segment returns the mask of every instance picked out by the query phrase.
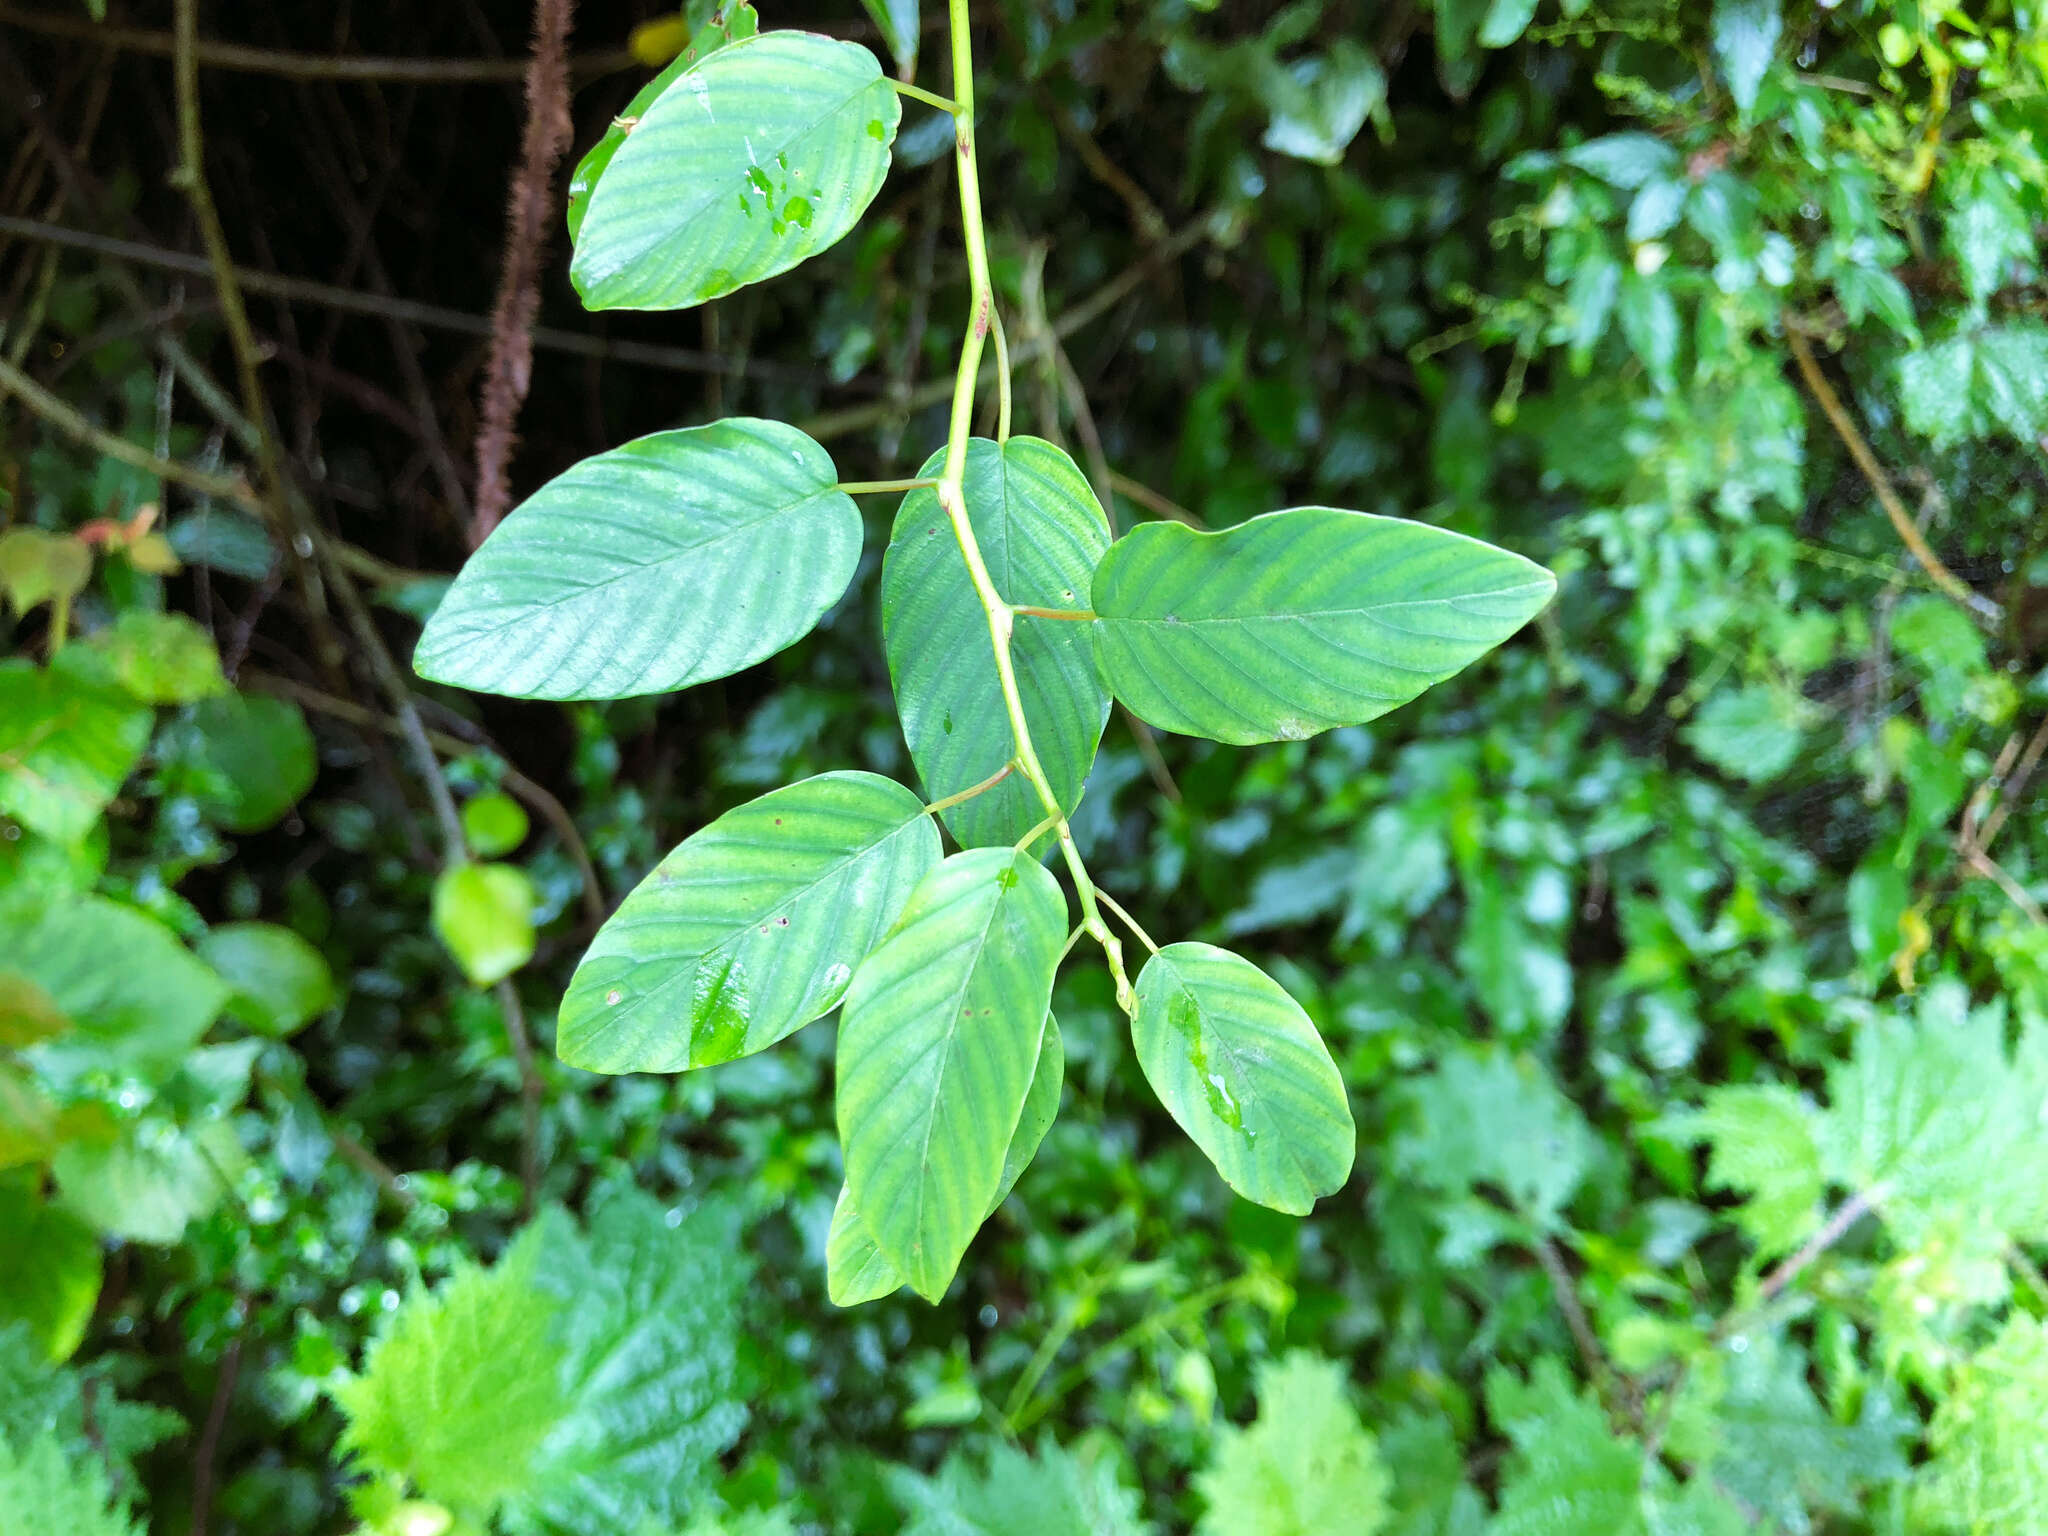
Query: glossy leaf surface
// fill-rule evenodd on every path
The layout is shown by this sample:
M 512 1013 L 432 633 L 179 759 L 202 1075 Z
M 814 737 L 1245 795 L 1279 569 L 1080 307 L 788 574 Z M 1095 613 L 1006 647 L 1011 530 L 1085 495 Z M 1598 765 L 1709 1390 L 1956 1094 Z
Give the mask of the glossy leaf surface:
M 446 867 L 437 878 L 432 893 L 431 917 L 434 930 L 472 982 L 479 987 L 492 985 L 514 973 L 532 957 L 535 941 L 532 915 L 536 897 L 530 878 L 517 867 L 499 863 L 463 863 Z
M 733 673 L 781 650 L 810 631 L 850 583 L 859 558 L 863 526 L 852 500 L 834 488 L 838 476 L 826 451 L 797 430 L 777 422 L 737 417 L 700 427 L 654 434 L 584 461 L 542 488 L 509 516 L 470 559 L 427 625 L 413 662 L 422 676 L 471 689 L 531 698 L 614 698 L 673 690 Z
M 1459 671 L 1516 631 L 1548 601 L 1556 585 L 1551 573 L 1510 552 L 1424 524 L 1329 508 L 1305 507 L 1268 514 L 1219 533 L 1200 533 L 1178 523 L 1145 523 L 1117 542 L 1095 570 L 1092 605 L 1101 618 L 1101 666 L 1110 690 L 1139 717 L 1162 729 L 1238 744 L 1297 739 L 1376 718 Z
M 1027 853 L 983 848 L 950 857 L 921 882 L 896 928 L 856 971 L 845 1002 L 838 1044 L 837 1114 L 851 1199 L 884 1256 L 922 1296 L 937 1299 L 1001 1185 L 1006 1155 L 1035 1074 L 1055 966 L 1066 931 L 1066 903 L 1054 878 Z
M 902 1276 L 880 1251 L 842 1185 L 834 1210 L 827 1245 L 828 1290 L 835 1305 L 850 1306 L 894 1292 L 903 1284 Z M 1064 1048 L 1055 1018 L 1048 1013 L 1030 1089 L 1006 1154 L 998 1188 L 984 1215 L 984 1221 L 999 1208 L 1034 1157 L 1059 1110 L 1064 1073 Z
M 940 861 L 939 833 L 913 793 L 888 779 L 862 772 L 834 772 L 791 785 L 729 811 L 679 845 L 641 882 L 599 932 L 571 981 L 559 1018 L 557 1050 L 566 1064 L 601 1072 L 672 1071 L 724 1062 L 763 1049 L 838 1005 L 857 966 L 895 921 L 920 880 Z
M 933 490 L 918 490 L 903 498 L 882 573 L 883 636 L 904 733 L 926 791 L 935 800 L 984 782 L 1009 760 L 1016 747 L 996 671 L 987 621 L 951 526 Z M 1084 476 L 1064 451 L 1035 438 L 1013 437 L 1002 447 L 984 438 L 970 441 L 963 482 L 969 519 L 998 594 L 1012 603 L 1071 610 L 1085 607 L 1091 574 L 1109 545 L 1102 512 Z M 1065 811 L 1073 811 L 1095 755 L 1111 701 L 1095 666 L 1096 625 L 1022 615 L 1016 620 L 1011 649 L 1020 695 L 1039 758 Z M 964 847 L 1013 843 L 1044 817 L 1043 806 L 1021 774 L 941 815 Z M 936 476 L 944 461 L 937 453 L 919 473 Z
M 873 199 L 886 175 L 901 106 L 872 53 L 857 45 L 802 32 L 781 31 L 729 44 L 682 73 L 654 100 L 597 179 L 579 233 L 570 275 L 588 308 L 674 309 L 691 307 L 787 270 L 844 237 Z
M 1316 1199 L 1341 1187 L 1352 1168 L 1356 1133 L 1342 1077 L 1305 1012 L 1280 986 L 1248 960 L 1208 944 L 1186 942 L 1168 946 L 1148 960 L 1135 983 L 1139 1006 L 1131 1027 L 1138 1061 L 1162 1103 L 1216 1167 L 1227 1184 L 1245 1198 L 1291 1214 L 1307 1214 Z

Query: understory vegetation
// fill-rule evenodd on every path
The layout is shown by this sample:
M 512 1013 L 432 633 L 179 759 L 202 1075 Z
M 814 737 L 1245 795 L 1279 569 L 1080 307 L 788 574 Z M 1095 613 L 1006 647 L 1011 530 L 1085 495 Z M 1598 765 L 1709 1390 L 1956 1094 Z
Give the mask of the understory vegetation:
M 575 5 L 560 124 L 524 62 L 569 1 L 0 4 L 0 1473 L 0 1536 L 372 1535 L 1669 1536 L 2048 1532 L 2048 275 L 2048 7 L 2016 0 L 1181 0 Z M 1282 711 L 1250 651 L 1192 692 L 1158 627 L 1252 587 L 1221 555 L 1164 598 L 1169 554 L 1244 549 L 1272 527 L 1313 530 L 1259 601 L 1380 581 L 1389 536 L 1485 579 L 1494 607 L 1365 705 Z M 710 269 L 625 227 L 678 197 L 660 136 L 767 57 L 797 71 L 758 110 L 797 112 L 805 70 L 845 70 L 848 137 L 816 193 L 756 166 L 780 264 Z M 780 807 L 845 817 L 856 793 L 906 838 L 832 895 L 833 941 L 710 987 L 613 1014 L 725 900 L 673 895 Z M 751 567 L 698 564 L 592 613 L 571 654 L 480 613 L 660 531 L 577 481 L 632 452 L 707 497 L 794 472 L 804 500 Z M 948 882 L 1010 946 L 957 992 L 1027 1028 L 959 1099 L 915 1107 L 909 988 L 961 948 Z M 989 495 L 1005 530 L 1060 520 L 1082 555 L 1063 591 L 965 583 Z M 753 240 L 745 192 L 674 238 Z M 536 263 L 538 316 L 518 315 L 520 249 Z

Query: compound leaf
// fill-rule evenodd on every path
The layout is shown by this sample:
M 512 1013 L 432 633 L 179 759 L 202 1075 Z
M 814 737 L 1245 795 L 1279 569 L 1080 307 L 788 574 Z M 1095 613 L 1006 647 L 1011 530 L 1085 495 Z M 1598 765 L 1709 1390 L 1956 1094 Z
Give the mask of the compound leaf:
M 615 698 L 668 691 L 730 674 L 778 652 L 810 631 L 850 584 L 860 553 L 862 522 L 824 449 L 796 429 L 770 420 L 734 418 L 694 428 L 657 433 L 585 460 L 546 485 L 508 517 L 467 563 L 425 628 L 413 661 L 420 675 L 477 691 L 549 699 Z
M 1101 619 L 1100 659 L 1108 686 L 1137 716 L 1160 728 L 1237 744 L 1304 738 L 1330 728 L 1372 720 L 1449 677 L 1510 636 L 1547 603 L 1556 585 L 1550 573 L 1515 554 L 1424 524 L 1324 507 L 1304 507 L 1267 514 L 1218 533 L 1200 533 L 1178 523 L 1144 523 L 1112 545 L 1093 575 L 1093 607 Z
M 1291 1214 L 1307 1214 L 1316 1199 L 1343 1186 L 1353 1163 L 1356 1132 L 1342 1078 L 1305 1012 L 1279 985 L 1243 957 L 1201 942 L 1170 944 L 1151 958 L 1138 976 L 1132 1034 L 1139 1062 L 1159 1099 L 1233 1190 L 1250 1200 Z
M 835 1305 L 850 1306 L 894 1292 L 904 1283 L 901 1275 L 879 1250 L 843 1185 L 834 1209 L 827 1245 L 828 1292 Z M 1005 1156 L 1001 1178 L 983 1220 L 998 1210 L 1033 1157 L 1058 1113 L 1064 1072 L 1064 1048 L 1055 1018 L 1047 1014 L 1038 1059 L 1026 1100 Z
M 679 845 L 637 886 L 597 935 L 570 983 L 558 1024 L 557 1054 L 569 1065 L 600 1072 L 673 1071 L 719 1063 L 761 1050 L 837 1006 L 855 969 L 902 912 L 916 884 L 940 861 L 939 833 L 914 794 L 886 778 L 852 771 L 821 774 L 732 809 Z
M 881 594 L 884 642 L 906 740 L 928 795 L 936 799 L 973 787 L 1000 771 L 1015 750 L 984 613 L 948 518 L 932 489 L 905 496 L 883 562 Z M 1042 440 L 1015 436 L 1002 445 L 981 438 L 970 441 L 962 480 L 968 518 L 996 591 L 1010 603 L 1071 610 L 1084 608 L 1092 572 L 1108 547 L 1103 514 L 1084 476 L 1066 453 Z M 1063 809 L 1073 811 L 1099 743 L 1111 699 L 1097 674 L 1095 624 L 1019 615 L 1010 648 L 1021 700 L 1037 754 Z M 963 847 L 1013 843 L 1043 817 L 1043 806 L 1020 773 L 941 815 Z M 920 475 L 937 475 L 944 455 L 935 454 Z
M 1066 931 L 1066 903 L 1054 878 L 1030 855 L 1009 849 L 978 849 L 948 858 L 921 881 L 895 929 L 857 969 L 847 994 L 839 1036 L 837 1112 L 851 1198 L 885 1257 L 928 1300 L 941 1296 L 1001 1185 L 1009 1143 L 1021 1117 L 1038 1060 L 1053 976 Z
M 728 44 L 681 73 L 656 97 L 595 182 L 579 233 L 570 274 L 588 309 L 678 309 L 696 305 L 783 272 L 843 238 L 873 199 L 887 172 L 901 105 L 872 53 L 860 46 L 804 32 L 782 31 Z

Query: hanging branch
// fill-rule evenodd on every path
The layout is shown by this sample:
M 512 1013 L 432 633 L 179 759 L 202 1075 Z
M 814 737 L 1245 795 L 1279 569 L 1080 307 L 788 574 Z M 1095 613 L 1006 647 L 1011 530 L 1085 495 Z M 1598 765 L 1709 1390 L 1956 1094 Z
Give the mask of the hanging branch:
M 553 171 L 570 144 L 572 131 L 566 53 L 574 0 L 535 0 L 533 54 L 526 76 L 526 119 L 520 161 L 508 199 L 506 237 L 499 289 L 493 317 L 491 354 L 484 375 L 476 449 L 476 481 L 471 533 L 471 546 L 480 545 L 509 509 L 510 494 L 506 470 L 516 439 L 516 419 L 530 387 L 534 329 L 540 301 L 540 273 L 552 207 Z

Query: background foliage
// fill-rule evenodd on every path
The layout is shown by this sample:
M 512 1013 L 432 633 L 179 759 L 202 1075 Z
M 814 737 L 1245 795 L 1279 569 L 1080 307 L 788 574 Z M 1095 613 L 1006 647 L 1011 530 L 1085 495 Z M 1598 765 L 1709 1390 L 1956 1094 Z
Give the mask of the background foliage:
M 1564 586 L 1536 631 L 1374 726 L 1246 751 L 1110 727 L 1076 824 L 1106 887 L 1150 927 L 1245 948 L 1304 998 L 1344 1070 L 1361 1136 L 1352 1183 L 1301 1221 L 1236 1202 L 1151 1100 L 1099 972 L 1063 980 L 1064 1114 L 942 1302 L 829 1306 L 821 1261 L 839 1169 L 823 1028 L 711 1073 L 602 1080 L 554 1061 L 551 1015 L 597 916 L 683 835 L 761 789 L 837 766 L 903 774 L 875 608 L 884 511 L 870 508 L 867 565 L 820 633 L 772 664 L 656 704 L 514 705 L 414 685 L 490 890 L 458 963 L 433 932 L 437 828 L 367 639 L 404 658 L 464 543 L 474 337 L 390 301 L 486 310 L 520 103 L 507 84 L 295 78 L 280 57 L 517 55 L 520 5 L 258 7 L 222 1 L 205 34 L 281 52 L 203 75 L 207 173 L 239 262 L 369 295 L 251 299 L 278 427 L 309 523 L 280 534 L 228 492 L 261 483 L 211 287 L 153 253 L 201 248 L 173 157 L 171 72 L 141 38 L 167 16 L 0 9 L 0 359 L 0 569 L 13 645 L 0 688 L 0 1531 L 696 1531 L 2020 1532 L 2047 1529 L 2048 847 L 2033 790 L 2048 737 L 2048 340 L 2041 275 L 2048 18 L 2034 5 L 1496 0 L 1371 4 L 998 3 L 976 12 L 994 265 L 1018 363 L 1019 429 L 1071 444 L 1124 526 L 1178 507 L 1215 527 L 1290 502 L 1340 502 L 1475 533 L 1549 564 Z M 583 353 L 541 349 L 516 473 L 523 487 L 637 432 L 754 411 L 802 422 L 851 474 L 905 475 L 930 441 L 963 306 L 942 118 L 914 113 L 869 221 L 801 272 Z M 579 73 L 579 151 L 648 78 L 611 58 Z M 146 456 L 250 478 L 198 494 L 83 441 L 65 409 Z M 652 10 L 587 3 L 580 46 L 621 49 Z M 592 337 L 557 246 L 544 320 Z M 865 17 L 769 9 L 764 21 L 881 40 Z M 371 596 L 371 637 L 352 625 L 330 558 Z M 52 225 L 128 246 L 53 244 Z

